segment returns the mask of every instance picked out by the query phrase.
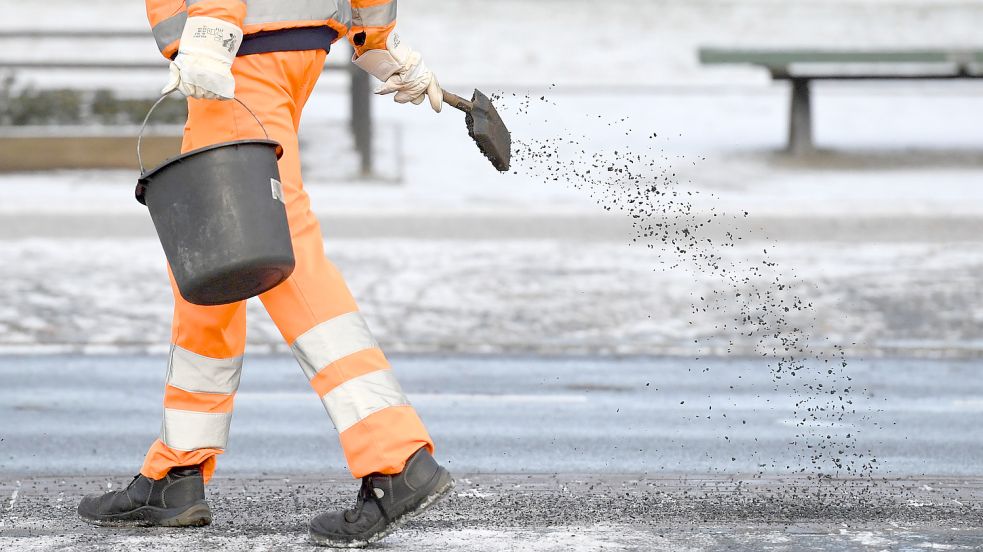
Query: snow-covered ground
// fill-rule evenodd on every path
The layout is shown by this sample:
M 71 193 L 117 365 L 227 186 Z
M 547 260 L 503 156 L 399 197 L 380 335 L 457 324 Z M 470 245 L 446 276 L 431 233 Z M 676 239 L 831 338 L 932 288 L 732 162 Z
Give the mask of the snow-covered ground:
M 699 300 L 730 289 L 723 280 L 682 269 L 660 271 L 659 259 L 646 250 L 615 242 L 532 240 L 434 241 L 389 238 L 332 240 L 327 253 L 340 265 L 380 341 L 392 352 L 715 354 L 753 354 L 756 341 L 723 326 L 738 314 L 738 302 L 709 313 L 692 313 Z M 794 271 L 798 283 L 795 290 L 814 305 L 816 316 L 814 339 L 818 348 L 842 344 L 850 353 L 944 356 L 977 356 L 983 349 L 983 293 L 978 283 L 983 264 L 983 243 L 924 243 L 914 244 L 795 242 L 769 250 L 769 258 Z M 70 240 L 32 239 L 0 242 L 0 279 L 6 288 L 0 314 L 0 350 L 19 352 L 164 350 L 168 341 L 171 299 L 158 246 L 152 239 Z M 250 351 L 285 350 L 278 333 L 257 301 L 250 310 Z M 763 257 L 760 243 L 729 251 L 731 258 L 750 263 Z

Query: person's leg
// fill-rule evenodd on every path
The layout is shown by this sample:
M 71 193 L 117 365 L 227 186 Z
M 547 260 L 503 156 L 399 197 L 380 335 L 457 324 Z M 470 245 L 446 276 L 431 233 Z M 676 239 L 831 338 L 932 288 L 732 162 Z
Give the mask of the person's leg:
M 161 436 L 148 452 L 141 474 L 159 480 L 171 467 L 202 464 L 206 482 L 214 469 L 216 455 L 224 449 L 231 417 L 233 397 L 238 384 L 246 330 L 245 302 L 227 306 L 205 307 L 190 304 L 182 298 L 172 279 L 176 306 L 173 327 L 173 346 L 166 391 L 164 423 Z M 223 142 L 270 137 L 284 146 L 284 155 L 279 162 L 279 170 L 288 174 L 298 170 L 296 124 L 300 111 L 291 82 L 286 78 L 286 66 L 310 65 L 317 55 L 311 52 L 293 52 L 279 60 L 279 53 L 237 57 L 232 67 L 236 82 L 236 101 L 202 100 L 188 99 L 189 115 L 182 148 L 185 152 Z
M 223 452 L 227 442 L 235 394 L 238 387 L 245 344 L 246 325 L 245 302 L 222 306 L 206 307 L 194 305 L 183 299 L 171 276 L 171 283 L 175 301 L 171 347 L 165 388 L 163 420 L 160 436 L 147 452 L 140 474 L 123 489 L 83 497 L 77 511 L 83 519 L 98 524 L 146 526 L 193 526 L 206 525 L 211 522 L 211 513 L 205 501 L 205 484 L 215 470 L 215 457 Z M 208 101 L 190 99 L 189 116 L 182 147 L 184 152 L 237 138 L 240 134 L 261 132 L 248 114 L 244 123 L 232 109 L 234 102 Z
M 246 330 L 245 302 L 214 307 L 204 307 L 190 304 L 181 297 L 173 283 L 175 302 L 172 341 L 165 386 L 163 420 L 160 435 L 146 455 L 140 474 L 151 479 L 162 479 L 172 468 L 184 466 L 201 466 L 205 483 L 209 480 L 215 468 L 215 457 L 223 452 L 227 444 L 235 394 L 239 384 Z
M 172 342 L 164 398 L 164 412 L 160 438 L 153 443 L 145 458 L 140 474 L 151 479 L 162 479 L 173 467 L 201 465 L 205 482 L 211 477 L 215 467 L 215 457 L 223 452 L 227 443 L 235 393 L 238 387 L 246 336 L 246 302 L 217 306 L 201 306 L 192 304 L 183 299 L 171 275 L 171 283 L 175 304 L 172 326 Z M 240 133 L 238 117 L 233 111 L 234 102 L 188 99 L 189 114 L 182 146 L 182 152 L 236 139 Z M 246 132 L 257 126 L 254 121 Z
M 279 164 L 296 260 L 296 269 L 287 281 L 260 297 L 326 408 L 339 433 L 350 471 L 357 479 L 372 473 L 393 474 L 401 472 L 408 459 L 421 448 L 433 449 L 433 444 L 421 420 L 401 390 L 385 357 L 372 335 L 338 269 L 325 257 L 322 233 L 302 183 L 299 150 L 296 134 L 303 106 L 321 72 L 324 52 L 281 52 L 240 58 L 251 62 L 240 70 L 266 76 L 267 80 L 248 79 L 250 86 L 275 87 L 290 90 L 293 125 L 289 132 L 283 128 L 269 129 L 272 136 L 284 146 L 284 154 Z M 250 96 L 264 97 L 261 92 L 249 90 Z M 311 144 L 312 147 L 332 147 L 328 144 Z
M 280 166 L 296 260 L 296 269 L 288 280 L 260 297 L 326 408 L 339 434 L 351 473 L 363 481 L 354 510 L 327 512 L 313 518 L 308 529 L 314 544 L 345 547 L 363 546 L 386 536 L 406 520 L 421 513 L 450 491 L 454 484 L 450 474 L 432 459 L 433 443 L 420 418 L 403 393 L 387 361 L 369 329 L 337 268 L 325 258 L 321 230 L 301 181 L 299 150 L 295 135 L 277 137 L 286 150 Z M 307 53 L 283 53 L 255 59 L 255 71 L 288 82 L 294 98 L 295 128 L 299 125 L 300 111 L 321 71 L 324 54 L 316 56 L 310 65 Z
M 225 449 L 231 420 L 234 395 L 238 387 L 245 339 L 245 303 L 215 307 L 201 307 L 188 303 L 180 296 L 172 279 L 175 301 L 172 341 L 165 386 L 163 420 L 160 435 L 146 455 L 140 474 L 123 489 L 87 496 L 79 503 L 78 512 L 83 519 L 98 524 L 146 526 L 197 526 L 210 524 L 212 517 L 205 500 L 204 485 L 215 469 L 215 457 Z

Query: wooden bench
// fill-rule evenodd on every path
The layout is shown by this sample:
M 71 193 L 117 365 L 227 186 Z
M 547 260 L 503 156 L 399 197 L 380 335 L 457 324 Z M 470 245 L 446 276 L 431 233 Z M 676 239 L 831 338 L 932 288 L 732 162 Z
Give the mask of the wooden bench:
M 791 102 L 788 138 L 788 151 L 794 154 L 806 153 L 813 150 L 810 82 L 816 80 L 934 80 L 983 78 L 983 51 L 911 50 L 885 51 L 755 50 L 702 48 L 699 52 L 700 62 L 707 65 L 738 64 L 762 66 L 768 70 L 773 80 L 785 80 L 790 82 Z

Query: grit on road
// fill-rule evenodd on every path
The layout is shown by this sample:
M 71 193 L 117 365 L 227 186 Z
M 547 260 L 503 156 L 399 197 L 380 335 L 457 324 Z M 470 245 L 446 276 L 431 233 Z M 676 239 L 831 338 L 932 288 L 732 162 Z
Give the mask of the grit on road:
M 790 414 L 797 396 L 772 380 L 763 361 L 726 359 L 397 356 L 392 360 L 408 394 L 427 421 L 439 447 L 439 457 L 457 474 L 459 484 L 452 498 L 382 546 L 391 550 L 638 550 L 763 549 L 789 550 L 976 549 L 983 544 L 983 488 L 978 461 L 983 455 L 983 384 L 974 361 L 882 360 L 850 363 L 859 414 L 829 431 L 859 434 L 858 447 L 874 450 L 880 466 L 873 479 L 815 479 L 795 472 L 809 457 L 789 443 L 797 428 Z M 209 492 L 217 516 L 214 526 L 193 532 L 95 529 L 77 522 L 73 511 L 81 494 L 125 486 L 158 428 L 165 359 L 161 356 L 0 356 L 0 440 L 0 548 L 24 550 L 80 549 L 305 549 L 304 524 L 316 511 L 349 506 L 357 486 L 347 475 L 330 422 L 292 359 L 285 356 L 247 356 L 229 450 L 221 459 L 219 475 Z

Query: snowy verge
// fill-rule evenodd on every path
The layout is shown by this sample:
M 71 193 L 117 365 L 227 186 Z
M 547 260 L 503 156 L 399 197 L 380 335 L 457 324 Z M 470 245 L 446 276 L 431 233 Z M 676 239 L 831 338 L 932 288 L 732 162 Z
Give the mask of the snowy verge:
M 399 239 L 328 240 L 326 253 L 340 266 L 378 338 L 388 351 L 408 353 L 459 353 L 756 355 L 756 340 L 742 336 L 729 322 L 739 315 L 737 302 L 722 302 L 709 312 L 699 310 L 703 297 L 732 292 L 729 283 L 673 265 L 677 260 L 646 249 L 616 243 L 543 240 L 487 241 L 400 240 Z M 983 290 L 976 284 L 983 265 L 983 246 L 979 243 L 865 243 L 792 242 L 768 246 L 767 257 L 758 243 L 723 251 L 724 259 L 752 264 L 766 258 L 777 263 L 801 298 L 814 304 L 815 319 L 799 321 L 812 326 L 815 348 L 843 346 L 849 354 L 975 357 L 983 353 Z M 172 302 L 159 246 L 152 238 L 125 240 L 17 240 L 0 242 L 0 279 L 8 284 L 0 311 L 0 349 L 9 352 L 67 351 L 82 352 L 157 350 L 169 340 Z M 255 351 L 285 350 L 279 334 L 257 300 L 250 303 L 250 348 Z

